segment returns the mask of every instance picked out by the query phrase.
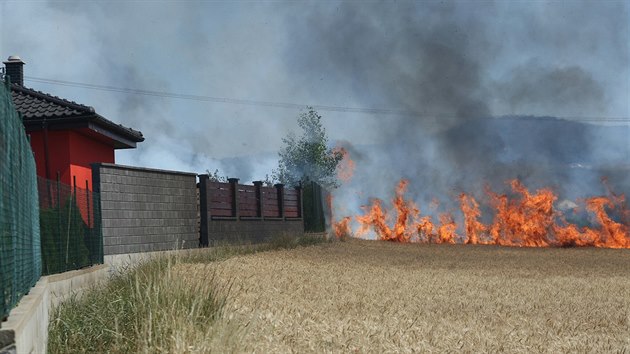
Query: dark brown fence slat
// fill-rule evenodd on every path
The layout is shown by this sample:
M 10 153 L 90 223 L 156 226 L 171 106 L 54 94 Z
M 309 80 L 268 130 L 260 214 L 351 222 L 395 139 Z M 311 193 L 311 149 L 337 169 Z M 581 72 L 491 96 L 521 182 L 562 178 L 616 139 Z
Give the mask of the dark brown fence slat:
M 210 198 L 210 201 L 213 203 L 227 203 L 231 204 L 231 197 L 229 196 L 214 196 Z
M 285 204 L 285 210 L 297 210 L 299 209 L 297 205 L 291 205 Z
M 231 191 L 227 190 L 210 190 L 211 196 L 212 197 L 230 197 L 231 195 Z
M 230 211 L 231 214 L 232 208 L 230 207 L 212 207 L 214 208 L 210 208 L 210 214 L 213 215 L 217 212 Z
M 232 212 L 230 208 L 230 210 L 216 209 L 212 209 L 211 211 L 211 215 L 214 216 L 232 216 Z
M 256 217 L 257 215 L 257 211 L 255 210 L 241 210 L 240 215 L 240 216 L 245 217 Z

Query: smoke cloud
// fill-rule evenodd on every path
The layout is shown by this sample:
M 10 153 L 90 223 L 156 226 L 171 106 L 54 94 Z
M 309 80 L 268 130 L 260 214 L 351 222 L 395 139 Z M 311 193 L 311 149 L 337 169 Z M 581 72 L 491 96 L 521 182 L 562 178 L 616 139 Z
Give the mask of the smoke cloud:
M 414 114 L 384 117 L 379 126 L 379 145 L 368 148 L 368 161 L 357 165 L 355 185 L 339 192 L 343 203 L 354 200 L 366 201 L 362 191 L 371 190 L 377 197 L 390 198 L 396 180 L 402 177 L 412 180 L 412 198 L 426 206 L 435 196 L 445 201 L 444 209 L 454 208 L 457 193 L 466 191 L 483 200 L 485 184 L 502 191 L 509 189 L 504 182 L 517 177 L 531 188 L 553 187 L 564 198 L 576 198 L 604 192 L 598 178 L 606 172 L 617 190 L 630 191 L 628 180 L 622 173 L 604 169 L 599 161 L 617 155 L 616 167 L 628 170 L 628 127 L 617 129 L 572 122 L 571 117 L 589 118 L 598 123 L 598 117 L 627 116 L 628 110 L 619 99 L 620 92 L 628 92 L 628 81 L 621 83 L 615 79 L 617 72 L 628 73 L 627 6 L 619 2 L 601 6 L 591 3 L 535 4 L 487 2 L 371 3 L 344 2 L 334 7 L 317 8 L 305 18 L 290 19 L 291 26 L 298 28 L 291 47 L 309 43 L 289 64 L 295 76 L 325 73 L 336 78 L 339 86 L 365 99 L 364 104 L 398 108 Z M 625 151 L 625 161 L 618 151 Z M 569 119 L 553 119 L 553 115 Z
M 500 190 L 505 179 L 520 177 L 531 189 L 550 185 L 568 198 L 603 192 L 597 179 L 604 173 L 609 175 L 614 189 L 630 192 L 626 169 L 630 160 L 629 127 L 615 128 L 604 117 L 628 117 L 630 84 L 629 13 L 627 2 L 481 2 L 459 1 L 427 2 L 365 2 L 351 1 L 244 3 L 214 2 L 0 2 L 0 54 L 21 56 L 27 63 L 25 70 L 27 76 L 196 95 L 315 105 L 392 109 L 392 115 L 321 111 L 330 140 L 342 142 L 357 160 L 354 181 L 337 192 L 347 209 L 355 210 L 371 196 L 388 198 L 398 178 L 411 178 L 411 197 L 423 205 L 438 196 L 446 203 L 463 190 L 482 196 L 485 182 Z M 222 173 L 249 181 L 263 178 L 275 165 L 282 138 L 296 128 L 297 109 L 180 100 L 30 83 L 26 85 L 89 105 L 107 118 L 142 131 L 147 139 L 135 150 L 116 153 L 120 163 L 197 172 L 219 169 Z M 591 120 L 588 124 L 575 121 L 582 116 Z

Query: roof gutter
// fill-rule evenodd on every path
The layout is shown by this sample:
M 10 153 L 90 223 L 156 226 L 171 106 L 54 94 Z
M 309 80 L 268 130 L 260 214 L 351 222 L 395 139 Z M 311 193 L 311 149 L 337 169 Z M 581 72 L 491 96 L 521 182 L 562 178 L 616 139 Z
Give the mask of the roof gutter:
M 114 136 L 124 138 L 124 140 L 134 142 L 134 143 L 141 142 L 145 140 L 141 132 L 135 131 L 116 124 L 109 121 L 97 114 L 92 114 L 90 115 L 84 115 L 67 118 L 52 118 L 32 119 L 25 120 L 24 123 L 25 127 L 35 130 L 38 130 L 45 124 L 53 130 L 58 130 L 54 128 L 61 128 L 65 129 L 71 127 L 89 127 L 93 128 L 97 126 L 101 128 L 99 131 L 102 135 L 104 131 L 110 131 Z

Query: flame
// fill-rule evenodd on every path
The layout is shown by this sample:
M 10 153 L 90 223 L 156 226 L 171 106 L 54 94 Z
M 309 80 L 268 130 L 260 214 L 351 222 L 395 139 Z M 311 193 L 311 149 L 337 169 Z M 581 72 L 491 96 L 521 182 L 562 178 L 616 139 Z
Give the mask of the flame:
M 339 222 L 335 221 L 335 215 L 333 211 L 333 194 L 327 194 L 326 201 L 330 215 L 331 223 L 334 234 L 337 239 L 342 239 L 348 237 L 352 235 L 352 230 L 350 226 L 351 217 L 343 217 Z
M 511 180 L 510 184 L 514 192 L 521 195 L 519 199 L 510 199 L 505 195 L 497 195 L 488 189 L 487 194 L 491 197 L 491 202 L 497 210 L 495 220 L 490 229 L 490 233 L 495 244 L 514 246 L 541 247 L 549 246 L 548 234 L 554 222 L 554 213 L 553 204 L 557 198 L 550 189 L 542 189 L 532 194 L 517 180 Z
M 389 217 L 387 211 L 383 209 L 381 199 L 374 199 L 371 206 L 367 210 L 366 214 L 362 216 L 357 216 L 356 219 L 361 226 L 358 235 L 363 235 L 372 227 L 379 238 L 383 240 L 402 242 L 409 242 L 413 236 L 417 234 L 417 227 L 414 220 L 418 218 L 420 211 L 413 203 L 405 200 L 403 196 L 408 185 L 408 181 L 403 179 L 398 184 L 395 192 L 395 196 L 392 201 L 396 214 L 394 226 L 390 228 L 387 223 Z
M 470 244 L 474 244 L 481 243 L 481 235 L 487 233 L 487 226 L 478 221 L 478 220 L 481 215 L 477 201 L 472 196 L 462 193 L 460 196 L 460 206 L 464 216 L 465 239 L 463 243 Z
M 341 239 L 350 236 L 352 233 L 349 223 L 350 223 L 351 219 L 350 217 L 343 217 L 339 222 L 333 223 L 333 227 L 335 234 L 336 238 Z
M 440 225 L 438 228 L 438 243 L 445 243 L 456 244 L 456 234 L 457 226 L 453 218 L 452 214 L 448 213 L 444 213 L 439 215 Z
M 510 194 L 497 194 L 486 186 L 486 193 L 490 207 L 494 209 L 493 222 L 487 225 L 481 222 L 482 215 L 479 203 L 474 197 L 465 193 L 459 195 L 460 208 L 463 215 L 463 238 L 457 234 L 459 228 L 452 213 L 439 213 L 439 225 L 434 224 L 430 215 L 421 215 L 420 210 L 414 203 L 405 199 L 404 194 L 409 184 L 408 180 L 401 180 L 396 187 L 391 210 L 384 208 L 382 200 L 374 199 L 369 207 L 364 207 L 365 214 L 355 217 L 361 228 L 355 233 L 361 237 L 372 230 L 379 239 L 397 242 L 488 244 L 525 247 L 576 246 L 586 246 L 616 248 L 630 248 L 630 211 L 627 207 L 624 195 L 615 195 L 606 184 L 608 195 L 593 197 L 584 200 L 585 209 L 592 217 L 592 226 L 579 227 L 568 222 L 562 212 L 554 208 L 557 197 L 550 188 L 544 188 L 531 192 L 519 181 L 515 179 L 508 182 L 512 190 Z M 335 229 L 345 234 L 353 234 L 349 224 L 351 220 L 348 216 L 335 225 Z M 430 204 L 430 209 L 437 210 L 439 203 L 434 199 Z
M 338 153 L 342 155 L 342 159 L 337 166 L 337 178 L 343 182 L 349 182 L 353 176 L 355 167 L 355 162 L 351 158 L 349 152 L 345 148 L 341 147 L 336 147 L 332 149 L 334 153 Z
M 602 197 L 594 197 L 587 200 L 587 209 L 594 213 L 599 223 L 602 227 L 600 233 L 602 237 L 598 241 L 597 239 L 594 245 L 612 248 L 630 248 L 629 230 L 628 226 L 615 221 L 609 216 L 606 210 L 607 207 L 614 210 L 618 207 L 615 202 L 619 200 Z M 620 205 L 624 201 L 622 197 Z M 622 215 L 626 213 L 626 211 L 622 211 Z
M 436 238 L 437 234 L 435 230 L 435 227 L 430 216 L 424 216 L 419 219 L 417 225 L 417 229 L 420 242 L 431 242 L 432 239 Z

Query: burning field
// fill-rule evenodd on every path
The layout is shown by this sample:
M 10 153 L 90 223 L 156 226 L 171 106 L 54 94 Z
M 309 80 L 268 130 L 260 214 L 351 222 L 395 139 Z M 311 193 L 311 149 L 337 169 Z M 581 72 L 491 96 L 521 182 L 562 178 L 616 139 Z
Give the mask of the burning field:
M 351 239 L 347 242 L 335 242 L 317 246 L 243 256 L 208 265 L 182 265 L 181 272 L 192 279 L 207 277 L 208 272 L 216 271 L 218 280 L 233 284 L 220 325 L 236 330 L 214 345 L 235 351 L 278 352 L 368 352 L 456 351 L 475 352 L 497 351 L 558 352 L 609 352 L 630 350 L 630 255 L 627 250 L 584 248 L 524 248 L 466 245 L 402 244 Z
M 570 207 L 563 210 L 557 207 L 558 197 L 551 188 L 542 188 L 532 192 L 516 178 L 507 182 L 511 189 L 510 193 L 497 193 L 486 185 L 484 194 L 485 214 L 476 198 L 472 194 L 461 193 L 457 196 L 460 214 L 455 216 L 453 211 L 438 212 L 440 202 L 436 199 L 432 200 L 428 208 L 430 212 L 424 216 L 418 204 L 404 198 L 410 181 L 403 179 L 397 184 L 390 208 L 386 208 L 382 199 L 372 198 L 369 205 L 362 206 L 363 215 L 347 216 L 334 220 L 339 211 L 333 211 L 332 228 L 337 238 L 353 237 L 378 239 L 388 241 L 407 243 L 426 243 L 471 244 L 531 247 L 581 247 L 630 248 L 630 212 L 624 194 L 614 194 L 603 177 L 602 182 L 608 195 L 580 198 L 577 203 L 564 200 L 564 204 Z M 348 181 L 348 173 L 345 167 L 339 170 L 340 179 Z M 335 210 L 332 194 L 328 201 L 330 210 Z M 489 222 L 483 222 L 484 216 Z M 346 154 L 343 159 L 349 160 Z M 437 213 L 437 218 L 431 217 Z M 458 215 L 460 222 L 456 222 Z

